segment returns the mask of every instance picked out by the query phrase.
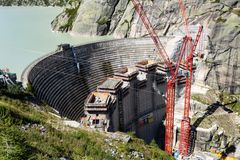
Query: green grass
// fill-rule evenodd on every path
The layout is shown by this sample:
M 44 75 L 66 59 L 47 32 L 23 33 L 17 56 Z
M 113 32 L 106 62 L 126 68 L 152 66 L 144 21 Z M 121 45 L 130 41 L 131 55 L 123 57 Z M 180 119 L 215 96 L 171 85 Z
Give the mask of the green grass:
M 211 3 L 220 3 L 220 0 L 210 0 Z
M 218 92 L 214 90 L 210 89 L 211 90 L 208 90 L 206 94 L 196 94 L 198 93 L 194 94 L 191 94 L 191 99 L 192 99 L 206 105 L 210 105 L 216 102 L 216 99 L 218 99 Z
M 220 94 L 220 99 L 222 102 L 224 104 L 229 108 L 240 115 L 240 94 L 231 94 L 224 92 Z
M 130 160 L 134 158 L 135 157 L 130 157 L 128 156 L 130 152 L 134 152 L 134 151 L 138 152 L 143 153 L 145 158 L 147 159 L 156 160 L 173 160 L 173 158 L 169 156 L 166 152 L 160 150 L 157 146 L 158 145 L 149 144 L 151 145 L 146 145 L 143 140 L 136 138 L 132 138 L 133 141 L 129 143 L 120 143 L 112 142 L 116 147 L 117 145 L 117 151 L 122 154 L 124 160 Z M 117 158 L 118 159 L 121 157 Z
M 77 160 L 100 160 L 110 160 L 119 159 L 121 155 L 126 159 L 135 159 L 129 156 L 132 151 L 143 153 L 145 159 L 158 159 L 171 160 L 171 157 L 154 145 L 148 145 L 144 143 L 144 141 L 133 136 L 131 142 L 127 143 L 115 140 L 111 140 L 113 145 L 109 146 L 105 141 L 107 137 L 102 133 L 86 131 L 88 130 L 70 128 L 63 125 L 62 120 L 55 117 L 48 113 L 49 109 L 47 106 L 40 106 L 40 109 L 33 108 L 29 102 L 24 100 L 8 98 L 10 97 L 0 96 L 0 159 L 3 160 L 30 159 L 48 160 L 50 159 L 54 160 L 64 156 Z M 112 157 L 109 150 L 114 147 L 118 154 Z M 25 130 L 21 127 L 26 126 L 26 124 L 31 124 L 30 127 Z M 42 133 L 40 126 L 44 126 L 46 131 Z
M 230 94 L 225 92 L 221 92 L 213 90 L 209 90 L 206 95 L 202 94 L 192 94 L 191 97 L 194 100 L 206 105 L 210 105 L 215 102 L 217 98 L 221 103 L 227 107 L 240 115 L 240 93 L 236 94 Z
M 206 105 L 210 105 L 212 103 L 207 99 L 206 95 L 200 94 L 192 94 L 191 96 L 191 100 L 192 99 Z
M 2 143 L 0 143 L 0 159 L 56 159 L 62 156 L 66 156 L 75 159 L 81 159 L 85 157 L 89 157 L 95 159 L 115 159 L 107 153 L 105 153 L 103 148 L 99 142 L 94 138 L 84 131 L 69 130 L 66 132 L 58 130 L 51 126 L 57 124 L 50 124 L 49 121 L 54 119 L 54 117 L 43 111 L 39 111 L 31 107 L 27 103 L 17 100 L 13 100 L 5 97 L 1 97 L 0 106 L 0 138 Z M 21 129 L 22 126 L 28 124 L 28 123 L 37 125 L 41 125 L 45 127 L 46 131 L 44 134 L 40 131 L 39 127 L 31 127 L 25 131 Z

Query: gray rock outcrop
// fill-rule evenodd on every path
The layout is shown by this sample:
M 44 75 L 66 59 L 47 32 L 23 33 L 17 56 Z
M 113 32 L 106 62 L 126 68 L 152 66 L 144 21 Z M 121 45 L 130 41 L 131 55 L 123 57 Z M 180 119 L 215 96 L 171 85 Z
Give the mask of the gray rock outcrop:
M 240 26 L 240 4 L 239 0 L 207 0 L 194 0 L 185 2 L 186 12 L 189 17 L 189 24 L 194 25 L 201 23 L 205 28 L 205 33 L 208 37 L 207 48 L 205 55 L 205 61 L 198 66 L 196 74 L 196 80 L 212 87 L 215 89 L 235 93 L 240 92 L 240 70 L 239 66 L 240 62 L 239 58 Z M 67 31 L 71 32 L 72 34 L 92 36 L 97 35 L 112 35 L 116 38 L 149 36 L 139 17 L 135 11 L 131 2 L 126 0 L 83 0 L 76 13 L 77 14 L 72 20 L 72 25 L 66 29 L 62 29 L 62 26 L 67 23 L 69 15 L 62 13 L 57 17 L 58 20 L 53 22 L 52 25 L 54 30 Z M 156 0 L 140 0 L 144 7 L 145 11 L 158 35 L 176 35 L 176 33 L 185 35 L 181 13 L 179 9 L 179 5 L 177 0 L 170 0 L 166 1 Z
M 73 26 L 71 33 L 73 34 L 88 35 L 92 36 L 95 35 L 106 35 L 108 32 L 110 27 L 111 19 L 112 16 L 114 12 L 116 6 L 118 2 L 118 0 L 90 0 L 92 1 L 87 0 L 83 0 L 78 10 L 78 14 Z
M 204 22 L 209 29 L 207 49 L 208 51 L 206 55 L 205 60 L 198 69 L 197 73 L 200 74 L 205 73 L 202 80 L 205 84 L 210 86 L 218 90 L 225 91 L 231 93 L 240 93 L 240 62 L 239 58 L 240 52 L 240 17 L 236 11 L 236 9 L 239 9 L 240 3 L 236 0 L 232 0 L 223 3 L 211 4 L 207 10 L 209 12 L 201 14 L 206 14 L 209 20 Z
M 75 1 L 71 3 L 69 2 L 63 12 L 62 12 L 51 22 L 52 30 L 64 32 L 68 32 L 68 31 L 72 30 L 73 24 L 76 19 L 78 12 L 78 10 L 81 4 L 81 1 Z
M 0 6 L 64 6 L 66 5 L 66 1 L 64 0 L 0 0 Z

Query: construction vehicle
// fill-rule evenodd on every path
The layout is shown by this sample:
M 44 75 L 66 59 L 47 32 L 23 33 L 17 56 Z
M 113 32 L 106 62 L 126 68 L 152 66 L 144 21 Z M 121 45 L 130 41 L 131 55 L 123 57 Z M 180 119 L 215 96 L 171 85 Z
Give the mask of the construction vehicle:
M 239 159 L 231 156 L 224 156 L 226 157 L 222 156 L 225 154 L 222 152 L 214 149 L 210 149 L 210 153 L 211 153 L 215 155 L 222 160 L 237 160 Z
M 10 74 L 9 69 L 0 69 L 0 84 L 5 85 L 12 85 L 16 84 L 16 82 L 17 78 L 16 73 L 11 73 Z

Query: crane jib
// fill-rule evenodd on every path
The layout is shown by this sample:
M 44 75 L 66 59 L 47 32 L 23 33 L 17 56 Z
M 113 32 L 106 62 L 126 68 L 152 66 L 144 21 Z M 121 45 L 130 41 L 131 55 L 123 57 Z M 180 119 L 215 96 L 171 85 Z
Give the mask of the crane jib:
M 190 100 L 191 88 L 193 61 L 193 55 L 197 47 L 203 29 L 200 25 L 193 45 L 192 39 L 189 32 L 188 25 L 188 18 L 186 14 L 186 10 L 183 1 L 179 0 L 179 7 L 181 11 L 187 35 L 185 37 L 180 50 L 176 64 L 176 69 L 174 70 L 172 66 L 172 63 L 161 42 L 145 13 L 143 7 L 139 1 L 140 0 L 131 0 L 133 4 L 135 9 L 152 39 L 157 49 L 160 56 L 165 64 L 168 68 L 171 76 L 167 83 L 166 100 L 166 108 L 165 143 L 165 150 L 168 154 L 172 154 L 173 136 L 174 115 L 175 99 L 175 84 L 180 64 L 185 54 L 185 63 L 186 69 L 190 74 L 186 76 L 186 80 L 184 104 L 184 117 L 181 124 L 180 133 L 180 141 L 179 148 L 180 154 L 184 157 L 188 155 L 189 142 L 190 121 L 189 117 L 190 105 Z M 190 52 L 188 53 L 187 45 L 190 47 Z

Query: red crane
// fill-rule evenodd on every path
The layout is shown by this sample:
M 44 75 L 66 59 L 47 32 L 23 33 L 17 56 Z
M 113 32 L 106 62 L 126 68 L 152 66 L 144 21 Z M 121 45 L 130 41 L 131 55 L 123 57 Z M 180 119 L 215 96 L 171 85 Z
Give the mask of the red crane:
M 186 78 L 186 82 L 184 96 L 184 114 L 181 123 L 180 131 L 180 135 L 179 152 L 182 157 L 183 158 L 189 155 L 189 144 L 190 138 L 189 140 L 190 132 L 191 128 L 189 115 L 190 109 L 191 89 L 192 80 L 193 74 L 193 60 L 194 54 L 203 29 L 203 26 L 200 26 L 196 37 L 195 40 L 194 45 L 192 42 L 192 38 L 189 32 L 189 28 L 188 17 L 187 18 L 184 2 L 181 0 L 179 0 L 179 7 L 181 11 L 184 22 L 186 33 L 187 34 L 186 36 L 187 40 L 185 44 L 182 45 L 188 45 L 188 49 L 185 54 L 186 55 L 185 64 L 186 69 L 187 73 Z
M 175 95 L 175 85 L 177 78 L 180 63 L 181 63 L 183 56 L 188 53 L 186 53 L 188 44 L 190 44 L 190 54 L 185 56 L 186 58 L 185 63 L 187 71 L 189 71 L 189 74 L 186 79 L 185 99 L 184 110 L 184 117 L 189 117 L 190 103 L 190 96 L 192 76 L 192 55 L 196 48 L 198 42 L 201 35 L 202 29 L 202 27 L 199 27 L 199 30 L 193 46 L 192 41 L 190 34 L 188 30 L 188 22 L 186 17 L 185 12 L 184 4 L 179 0 L 180 7 L 184 7 L 182 9 L 184 17 L 187 34 L 184 38 L 176 64 L 176 69 L 174 70 L 172 66 L 172 63 L 169 58 L 163 46 L 145 13 L 143 7 L 139 1 L 140 0 L 131 0 L 134 6 L 136 11 L 139 15 L 141 19 L 153 41 L 158 51 L 159 56 L 160 56 L 169 69 L 170 73 L 170 80 L 169 78 L 167 83 L 166 104 L 166 109 L 165 142 L 165 151 L 170 154 L 172 154 L 173 133 L 174 117 Z M 182 124 L 188 127 L 180 127 L 185 129 L 180 133 L 182 133 L 186 131 L 187 133 L 190 128 L 190 123 L 186 122 L 190 122 L 189 118 L 184 118 L 189 120 L 183 120 Z M 186 141 L 183 142 L 187 142 L 186 138 L 189 138 L 189 133 L 188 136 L 187 136 L 181 139 Z M 185 143 L 180 143 L 183 144 L 187 144 Z
M 202 30 L 203 30 L 203 26 L 199 26 L 198 32 L 195 39 L 194 43 L 192 42 L 192 38 L 189 36 L 185 36 L 182 46 L 183 50 L 180 50 L 186 53 L 184 53 L 179 54 L 182 56 L 183 54 L 185 57 L 184 63 L 185 67 L 186 75 L 186 81 L 184 95 L 184 113 L 183 118 L 181 122 L 180 133 L 180 138 L 179 153 L 184 157 L 186 157 L 188 155 L 189 145 L 189 136 L 191 127 L 190 124 L 190 120 L 189 115 L 190 109 L 191 89 L 192 80 L 193 74 L 193 61 L 194 53 L 197 47 L 197 45 L 201 36 Z M 181 56 L 180 59 L 176 62 L 179 63 L 180 63 L 181 59 Z M 177 66 L 179 65 L 178 63 Z
M 174 108 L 175 100 L 175 81 L 174 77 L 175 73 L 172 66 L 172 63 L 169 58 L 161 42 L 158 37 L 149 20 L 146 15 L 144 10 L 143 7 L 139 1 L 140 0 L 131 0 L 134 6 L 136 11 L 141 19 L 152 39 L 158 51 L 159 52 L 157 52 L 169 69 L 171 76 L 167 83 L 166 103 L 166 121 L 165 141 L 165 151 L 169 153 L 170 155 L 172 152 L 172 148 L 173 130 Z

